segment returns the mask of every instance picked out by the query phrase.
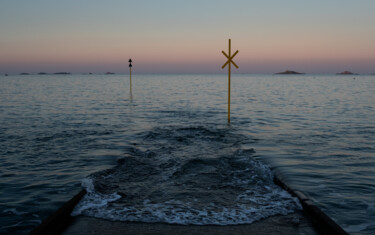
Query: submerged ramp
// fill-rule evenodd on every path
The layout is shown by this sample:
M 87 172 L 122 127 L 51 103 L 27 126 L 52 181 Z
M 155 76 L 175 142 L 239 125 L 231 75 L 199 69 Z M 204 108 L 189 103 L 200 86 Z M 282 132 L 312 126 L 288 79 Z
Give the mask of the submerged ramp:
M 298 234 L 308 226 L 310 235 L 316 233 L 309 221 L 301 212 L 302 209 L 320 231 L 327 234 L 346 234 L 338 225 L 301 194 L 290 189 L 278 176 L 274 177 L 270 167 L 254 157 L 255 151 L 251 147 L 256 140 L 236 129 L 225 126 L 183 124 L 166 125 L 132 133 L 133 140 L 124 146 L 124 155 L 114 168 L 94 173 L 82 181 L 87 194 L 78 202 L 71 214 L 77 216 L 73 224 L 66 232 L 89 233 L 113 233 L 109 228 L 113 226 L 124 232 L 130 229 L 147 233 L 148 230 L 136 230 L 144 227 L 168 231 L 175 229 L 184 233 L 193 229 L 206 231 L 211 234 L 215 231 L 225 231 L 234 233 L 254 229 L 260 224 L 265 228 L 253 233 L 266 234 L 285 228 L 285 234 Z M 64 224 L 69 220 L 69 216 L 54 216 Z M 70 210 L 73 206 L 69 206 L 63 214 Z M 98 219 L 88 219 L 93 216 Z M 42 225 L 47 228 L 52 226 Z
M 206 225 L 202 226 L 196 225 L 179 225 L 160 223 L 144 223 L 111 221 L 82 216 L 76 217 L 72 224 L 63 234 L 68 235 L 93 234 L 146 234 L 203 234 L 255 234 L 259 235 L 280 234 L 295 234 L 314 235 L 319 234 L 313 227 L 309 220 L 299 212 L 282 216 L 273 216 L 260 221 L 255 222 L 251 224 L 222 226 L 216 225 Z
M 302 209 L 298 199 L 292 196 L 273 182 L 273 176 L 270 167 L 253 157 L 256 153 L 251 147 L 253 140 L 247 135 L 227 126 L 178 124 L 159 127 L 141 131 L 135 135 L 133 145 L 128 145 L 123 158 L 119 159 L 117 164 L 114 168 L 94 173 L 82 181 L 88 193 L 73 211 L 73 215 L 82 215 L 110 220 L 152 223 L 163 223 L 187 225 L 230 225 L 247 224 L 276 215 L 286 215 Z
M 294 196 L 298 198 L 303 207 L 303 211 L 311 220 L 314 226 L 323 234 L 328 234 L 326 235 L 333 234 L 344 235 L 349 234 L 342 229 L 339 225 L 323 212 L 319 207 L 314 204 L 314 202 L 304 195 L 302 192 L 294 190 L 287 185 L 282 178 L 277 173 L 274 178 L 274 182 L 281 187 L 286 190 Z

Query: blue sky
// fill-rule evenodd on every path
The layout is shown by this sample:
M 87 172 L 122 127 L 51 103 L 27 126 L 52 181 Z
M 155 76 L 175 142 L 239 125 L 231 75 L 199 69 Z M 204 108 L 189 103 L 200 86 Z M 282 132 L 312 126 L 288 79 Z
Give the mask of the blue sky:
M 2 0 L 0 4 L 0 73 L 15 73 L 28 70 L 32 72 L 43 71 L 67 70 L 77 72 L 126 71 L 126 60 L 132 57 L 139 72 L 160 73 L 176 72 L 187 73 L 222 73 L 220 66 L 225 61 L 220 50 L 226 50 L 228 37 L 232 39 L 233 49 L 241 51 L 236 58 L 241 73 L 268 73 L 288 69 L 292 69 L 310 73 L 326 73 L 348 70 L 363 73 L 375 73 L 375 48 L 372 44 L 375 40 L 375 13 L 375 1 L 366 0 L 296 1 L 292 0 L 278 1 L 214 1 L 210 0 L 202 1 L 79 1 L 14 1 Z

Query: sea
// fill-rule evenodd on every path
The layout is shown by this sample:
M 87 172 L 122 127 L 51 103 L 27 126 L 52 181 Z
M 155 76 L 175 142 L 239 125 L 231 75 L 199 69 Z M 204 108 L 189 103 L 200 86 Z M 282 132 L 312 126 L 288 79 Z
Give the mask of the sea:
M 231 91 L 231 123 L 227 122 L 228 79 L 226 74 L 212 75 L 143 75 L 133 72 L 131 92 L 128 74 L 104 75 L 21 75 L 0 76 L 0 234 L 26 234 L 83 188 L 89 192 L 74 209 L 73 215 L 83 215 L 117 221 L 161 222 L 174 224 L 219 225 L 249 224 L 270 216 L 291 213 L 302 209 L 298 200 L 273 183 L 273 176 L 278 173 L 291 188 L 303 192 L 346 231 L 351 234 L 375 234 L 375 76 L 365 75 L 280 75 L 232 74 Z

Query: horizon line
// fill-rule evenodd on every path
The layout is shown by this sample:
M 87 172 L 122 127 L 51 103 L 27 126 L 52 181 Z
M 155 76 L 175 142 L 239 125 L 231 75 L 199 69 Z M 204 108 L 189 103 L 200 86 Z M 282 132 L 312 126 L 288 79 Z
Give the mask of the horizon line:
M 121 72 L 117 73 L 113 72 L 107 72 L 109 71 L 105 72 L 53 72 L 47 73 L 49 72 L 28 73 L 30 72 L 12 73 L 3 73 L 2 77 L 3 76 L 33 76 L 37 75 L 39 76 L 58 75 L 62 76 L 77 75 L 104 75 L 108 76 L 119 75 L 129 75 L 129 72 Z M 240 73 L 233 73 L 233 75 L 347 75 L 345 76 L 352 75 L 375 75 L 375 73 L 356 73 L 350 74 L 330 73 L 310 73 L 288 74 L 278 74 L 281 72 L 273 73 L 247 73 L 249 72 L 244 73 L 238 72 Z M 196 72 L 192 73 L 184 72 L 163 73 L 142 72 L 140 73 L 132 73 L 132 75 L 227 75 L 226 73 L 220 72 Z

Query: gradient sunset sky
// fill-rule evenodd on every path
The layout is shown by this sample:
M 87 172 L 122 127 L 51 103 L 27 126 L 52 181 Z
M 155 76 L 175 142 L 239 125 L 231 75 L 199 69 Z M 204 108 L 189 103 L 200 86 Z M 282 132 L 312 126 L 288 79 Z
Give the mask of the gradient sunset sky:
M 142 73 L 227 73 L 220 68 L 225 61 L 221 51 L 227 51 L 228 38 L 232 38 L 232 49 L 241 51 L 234 59 L 240 67 L 235 73 L 273 73 L 288 69 L 309 73 L 334 73 L 348 70 L 359 73 L 375 73 L 375 0 L 318 0 L 312 1 L 290 0 L 261 0 L 257 1 L 217 0 L 182 1 L 162 0 L 107 1 L 91 0 L 87 1 L 73 0 L 56 1 L 46 0 L 21 1 L 9 0 L 0 0 L 0 73 L 41 72 L 51 72 L 66 71 L 76 73 L 87 72 L 100 73 L 109 71 L 119 73 L 128 71 L 128 59 L 132 58 L 134 62 L 133 72 Z

